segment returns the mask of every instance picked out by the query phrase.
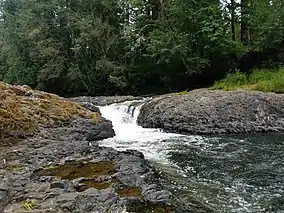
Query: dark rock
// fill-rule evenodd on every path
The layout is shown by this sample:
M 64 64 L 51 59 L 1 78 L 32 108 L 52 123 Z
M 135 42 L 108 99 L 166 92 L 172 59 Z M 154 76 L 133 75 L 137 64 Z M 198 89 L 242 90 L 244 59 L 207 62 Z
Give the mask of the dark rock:
M 86 137 L 86 140 L 89 141 L 95 141 L 104 139 L 114 137 L 115 133 L 113 129 L 112 128 L 112 123 L 109 121 L 105 121 L 101 122 L 92 128 L 91 131 L 89 131 Z
M 113 212 L 121 213 L 125 208 L 125 204 L 143 203 L 144 196 L 141 192 L 145 192 L 145 199 L 149 202 L 157 203 L 160 202 L 167 202 L 167 194 L 159 185 L 155 185 L 154 190 L 147 190 L 151 184 L 159 182 L 156 174 L 150 165 L 144 158 L 143 154 L 134 150 L 129 150 L 122 152 L 117 151 L 109 147 L 101 147 L 97 144 L 92 145 L 91 141 L 105 138 L 113 134 L 112 125 L 107 121 L 102 121 L 101 124 L 95 125 L 90 120 L 82 119 L 77 119 L 69 124 L 57 128 L 45 129 L 41 129 L 37 136 L 24 140 L 20 145 L 12 148 L 18 152 L 4 152 L 0 153 L 0 160 L 9 157 L 9 161 L 19 165 L 24 165 L 25 169 L 20 172 L 3 172 L 2 177 L 12 183 L 10 186 L 1 182 L 0 187 L 0 211 L 5 206 L 4 210 L 8 213 L 17 212 L 21 207 L 21 202 L 27 202 L 31 200 L 36 203 L 36 211 L 41 212 L 47 212 L 47 209 L 57 210 L 55 212 L 75 212 L 79 213 L 83 212 L 87 213 L 96 212 Z M 16 192 L 16 196 L 10 196 L 6 190 Z M 97 165 L 88 167 L 82 165 Z M 85 186 L 79 190 L 78 186 Z
M 4 206 L 9 202 L 12 195 L 12 192 L 10 187 L 7 182 L 2 180 L 0 183 L 0 212 L 4 212 Z
M 79 103 L 80 105 L 93 112 L 95 112 L 99 113 L 100 112 L 98 107 L 97 107 L 91 103 L 87 102 L 82 102 L 84 103 Z
M 79 196 L 78 193 L 64 193 L 66 194 L 62 194 L 57 197 L 56 201 L 59 203 L 71 202 L 75 202 L 77 197 Z
M 66 186 L 65 182 L 61 181 L 55 181 L 51 183 L 50 186 L 51 190 L 53 188 L 59 188 L 64 189 Z
M 166 203 L 170 202 L 171 198 L 172 198 L 172 194 L 168 191 L 162 190 L 161 191 L 157 191 L 149 193 L 144 194 L 145 200 L 150 202 L 157 203 Z
M 185 95 L 173 94 L 165 95 L 154 98 L 143 106 L 138 119 L 138 123 L 144 127 L 157 128 L 161 128 L 170 132 L 190 134 L 214 134 L 237 133 L 270 132 L 284 131 L 284 95 L 271 93 L 266 93 L 254 91 L 246 91 L 242 90 L 232 91 L 202 90 L 194 90 Z

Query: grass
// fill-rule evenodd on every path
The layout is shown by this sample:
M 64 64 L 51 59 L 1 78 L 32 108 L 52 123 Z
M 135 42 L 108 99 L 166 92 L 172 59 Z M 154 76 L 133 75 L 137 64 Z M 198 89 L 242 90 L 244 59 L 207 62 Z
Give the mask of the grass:
M 26 136 L 34 134 L 40 127 L 53 127 L 70 122 L 73 119 L 77 117 L 82 117 L 91 119 L 94 123 L 98 123 L 100 120 L 99 114 L 91 112 L 88 110 L 82 107 L 56 95 L 51 94 L 39 91 L 35 91 L 27 86 L 14 86 L 0 82 L 0 142 L 1 140 L 0 146 L 5 144 L 4 140 L 8 146 L 19 140 L 26 137 Z
M 33 209 L 37 206 L 36 205 L 34 201 L 24 201 L 21 203 L 21 207 L 26 210 L 29 211 L 35 210 Z
M 176 93 L 179 95 L 185 95 L 189 94 L 189 91 L 188 90 L 185 90 L 180 92 Z
M 284 93 L 284 68 L 276 70 L 266 69 L 259 69 L 253 70 L 253 72 L 249 75 L 239 72 L 235 72 L 237 73 L 227 75 L 227 77 L 219 81 L 215 82 L 213 89 L 231 90 L 242 89 L 254 90 L 266 92 Z

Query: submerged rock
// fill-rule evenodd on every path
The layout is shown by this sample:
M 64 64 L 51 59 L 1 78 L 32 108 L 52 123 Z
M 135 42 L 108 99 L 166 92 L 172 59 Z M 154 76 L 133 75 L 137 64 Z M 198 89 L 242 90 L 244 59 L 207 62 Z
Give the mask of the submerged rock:
M 235 91 L 201 90 L 195 90 L 183 95 L 177 94 L 164 95 L 154 98 L 143 106 L 138 119 L 138 123 L 144 127 L 161 128 L 170 132 L 192 134 L 215 134 L 238 133 L 271 132 L 284 131 L 284 94 L 265 93 L 254 91 L 239 90 Z

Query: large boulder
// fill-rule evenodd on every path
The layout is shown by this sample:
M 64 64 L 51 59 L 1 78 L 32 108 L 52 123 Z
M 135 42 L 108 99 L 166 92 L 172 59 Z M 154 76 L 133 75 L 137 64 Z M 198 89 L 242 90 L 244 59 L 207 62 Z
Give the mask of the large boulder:
M 192 91 L 185 95 L 175 94 L 164 95 L 154 98 L 143 106 L 138 119 L 138 123 L 144 127 L 153 128 L 161 128 L 167 131 L 171 132 L 191 134 L 214 134 L 237 133 L 269 132 L 284 131 L 284 94 L 265 93 L 254 91 L 239 90 L 233 91 L 223 91 L 202 89 Z

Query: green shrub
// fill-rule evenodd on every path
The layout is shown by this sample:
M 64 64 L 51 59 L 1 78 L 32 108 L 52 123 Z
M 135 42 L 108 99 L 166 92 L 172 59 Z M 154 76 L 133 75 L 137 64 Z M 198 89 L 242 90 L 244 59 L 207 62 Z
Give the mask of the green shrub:
M 186 90 L 179 92 L 176 94 L 181 95 L 187 95 L 189 92 Z
M 216 82 L 214 85 L 214 89 L 220 89 L 229 90 L 236 89 L 242 86 L 243 85 L 247 84 L 248 80 L 246 75 L 243 73 L 237 71 L 236 73 L 230 74 L 227 75 L 226 78 Z
M 256 90 L 266 92 L 284 93 L 284 68 L 278 70 L 272 69 L 257 69 L 253 70 L 251 74 L 248 76 L 242 73 L 238 72 L 234 73 L 235 74 L 230 74 L 225 78 L 219 81 L 215 82 L 214 86 L 212 87 L 215 89 L 232 90 L 237 89 L 245 89 Z

